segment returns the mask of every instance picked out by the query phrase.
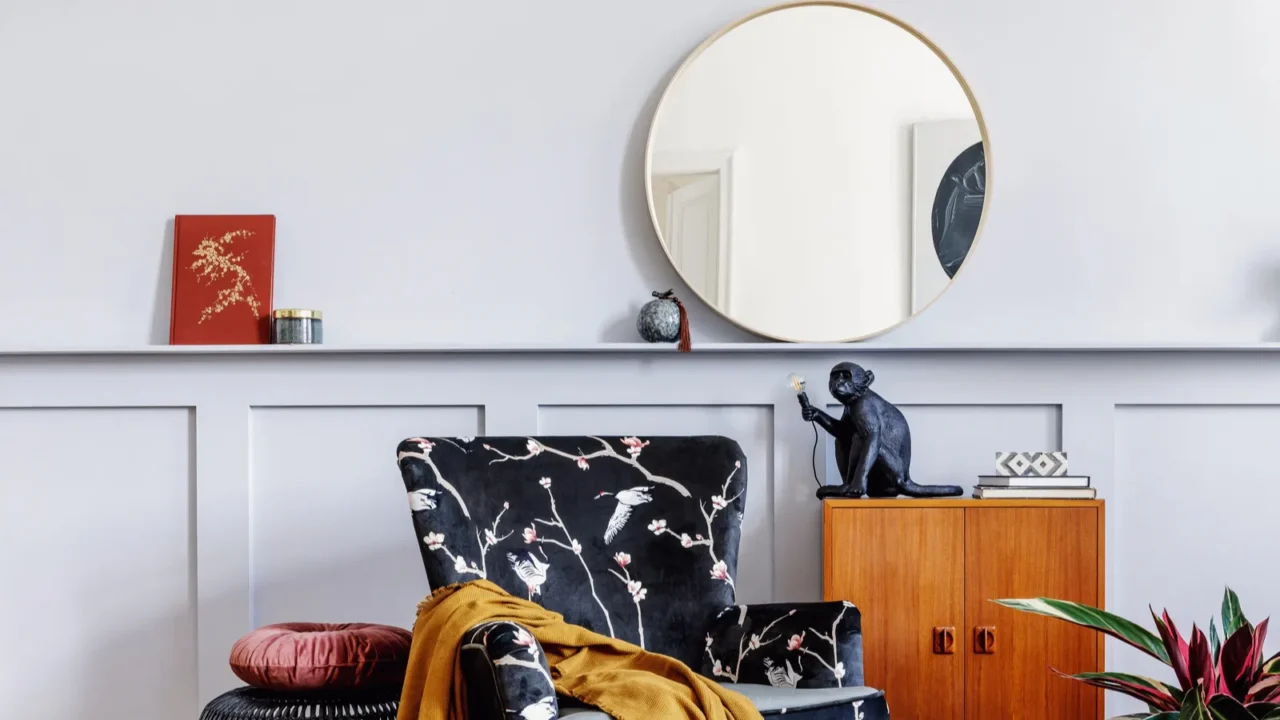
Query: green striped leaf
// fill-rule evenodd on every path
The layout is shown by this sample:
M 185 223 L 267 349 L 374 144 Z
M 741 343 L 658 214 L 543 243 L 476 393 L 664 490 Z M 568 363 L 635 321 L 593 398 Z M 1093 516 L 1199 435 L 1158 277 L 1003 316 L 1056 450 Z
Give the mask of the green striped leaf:
M 1208 705 L 1210 716 L 1215 720 L 1256 720 L 1253 714 L 1245 706 L 1235 699 L 1226 695 L 1217 695 L 1212 698 Z
M 1092 686 L 1124 694 L 1139 700 L 1155 710 L 1175 710 L 1181 706 L 1182 691 L 1154 679 L 1125 673 L 1113 672 L 1099 672 L 1064 675 Z
M 1155 634 L 1124 618 L 1092 607 L 1066 601 L 1043 598 L 1027 599 L 1004 599 L 992 601 L 1005 607 L 1020 611 L 1048 616 L 1102 632 L 1123 641 L 1165 663 L 1169 664 L 1169 656 L 1162 642 Z
M 1234 634 L 1241 627 L 1248 623 L 1241 608 L 1238 596 L 1230 588 L 1226 588 L 1222 602 L 1221 610 L 1223 627 L 1223 633 L 1228 637 Z
M 1280 674 L 1280 653 L 1277 653 L 1263 662 L 1262 665 L 1262 672 L 1265 674 Z
M 1217 630 L 1215 618 L 1211 617 L 1209 628 L 1209 637 L 1211 645 L 1212 657 L 1216 660 L 1220 657 L 1221 639 Z
M 1191 691 L 1186 694 L 1179 716 L 1179 720 L 1214 720 L 1199 691 Z

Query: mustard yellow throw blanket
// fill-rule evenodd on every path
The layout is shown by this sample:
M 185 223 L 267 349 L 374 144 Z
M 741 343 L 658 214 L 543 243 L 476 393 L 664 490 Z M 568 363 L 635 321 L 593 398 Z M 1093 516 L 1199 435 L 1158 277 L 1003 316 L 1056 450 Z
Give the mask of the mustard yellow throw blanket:
M 695 673 L 682 662 L 565 622 L 560 614 L 509 594 L 485 579 L 439 588 L 419 606 L 408 667 L 397 720 L 466 720 L 464 681 L 459 668 L 458 651 L 465 633 L 475 626 L 488 621 L 513 621 L 527 628 L 542 645 L 558 694 L 569 696 L 596 707 L 620 720 L 757 720 L 762 717 L 747 699 Z

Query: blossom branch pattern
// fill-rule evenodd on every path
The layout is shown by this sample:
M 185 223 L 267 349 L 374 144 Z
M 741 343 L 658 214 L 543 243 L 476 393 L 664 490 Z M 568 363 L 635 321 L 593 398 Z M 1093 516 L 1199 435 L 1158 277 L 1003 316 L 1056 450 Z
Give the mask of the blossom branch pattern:
M 491 527 L 484 530 L 484 537 L 482 541 L 479 528 L 476 529 L 477 542 L 480 547 L 482 577 L 487 578 L 487 552 L 496 544 L 509 538 L 515 531 L 510 531 L 504 535 L 497 536 L 498 526 L 503 516 L 510 506 L 508 502 L 504 502 L 502 510 L 497 515 Z
M 582 546 L 571 534 L 565 525 L 557 510 L 554 494 L 550 489 L 552 482 L 550 478 L 542 477 L 538 483 L 548 492 L 551 512 L 554 520 L 534 519 L 534 524 L 524 529 L 523 538 L 526 544 L 537 543 L 554 545 L 569 550 L 578 559 L 586 574 L 592 596 L 604 615 L 610 637 L 616 637 L 609 612 L 598 596 L 591 571 L 582 556 Z M 536 524 L 559 529 L 567 539 L 567 543 L 556 539 L 543 537 L 537 534 Z
M 713 524 L 719 512 L 740 498 L 745 488 L 731 497 L 727 497 L 729 487 L 741 466 L 741 462 L 736 460 L 734 469 L 725 480 L 720 494 L 712 496 L 710 511 L 704 501 L 699 500 L 699 508 L 706 525 L 706 535 L 698 534 L 691 538 L 687 532 L 678 534 L 669 528 L 666 519 L 656 519 L 649 524 L 648 529 L 656 535 L 668 534 L 678 539 L 683 547 L 687 549 L 697 546 L 705 546 L 712 561 L 711 578 L 725 582 L 736 589 L 735 582 L 728 572 L 727 563 L 716 554 L 713 537 L 715 536 Z
M 231 248 L 236 240 L 253 236 L 253 232 L 245 230 L 236 230 L 224 234 L 219 237 L 205 237 L 191 254 L 197 258 L 189 267 L 195 272 L 202 285 L 212 285 L 230 276 L 231 285 L 218 290 L 214 303 L 202 310 L 199 325 L 230 307 L 243 302 L 257 318 L 260 314 L 260 304 L 249 273 L 241 265 L 248 251 L 234 253 Z
M 837 681 L 837 687 L 843 687 L 842 680 L 846 673 L 846 669 L 838 656 L 838 646 L 835 640 L 839 623 L 849 608 L 853 607 L 853 604 L 847 601 L 843 601 L 843 607 L 833 622 L 830 635 L 823 634 L 811 627 L 807 631 L 824 640 L 831 645 L 832 651 L 831 663 L 827 662 L 822 656 L 804 646 L 806 632 L 802 632 L 791 637 L 788 643 L 788 649 L 812 656 L 831 672 Z
M 438 468 L 430 457 L 431 452 L 436 444 L 424 438 L 413 438 L 409 441 L 415 443 L 420 447 L 421 452 L 402 451 L 397 454 L 397 464 L 407 458 L 414 458 L 423 461 L 432 472 L 438 484 L 455 497 L 466 519 L 470 520 L 471 516 L 466 503 L 453 485 L 444 479 Z
M 765 626 L 759 634 L 748 634 L 744 632 L 739 641 L 738 654 L 734 669 L 730 671 L 722 664 L 721 660 L 715 657 L 711 650 L 713 639 L 709 633 L 706 637 L 705 653 L 712 662 L 712 672 L 714 676 L 727 678 L 731 682 L 738 682 L 742 662 L 751 652 L 780 639 L 782 635 L 766 638 L 770 630 L 779 622 L 795 613 L 794 609 L 784 615 L 780 616 Z M 745 615 L 745 606 L 739 621 L 740 626 Z
M 655 475 L 641 465 L 638 459 L 646 443 L 634 437 L 621 439 L 628 449 L 626 455 L 619 453 L 604 439 L 593 436 L 589 438 L 602 444 L 602 449 L 589 453 L 571 453 L 552 448 L 532 438 L 527 438 L 526 455 L 510 455 L 488 445 L 484 445 L 485 449 L 496 453 L 499 457 L 491 461 L 490 465 L 511 461 L 521 461 L 528 460 L 545 452 L 574 461 L 581 470 L 589 469 L 589 461 L 598 458 L 611 458 L 629 465 L 641 472 L 650 482 L 667 486 L 676 490 L 685 498 L 692 497 L 690 491 L 681 483 L 670 478 Z
M 825 635 L 810 627 L 808 631 L 831 644 L 831 659 L 832 665 L 827 665 L 818 654 L 808 650 L 801 649 L 815 657 L 830 670 L 832 675 L 836 675 L 836 688 L 845 687 L 845 663 L 840 661 L 840 647 L 836 643 L 836 629 L 840 625 L 840 621 L 845 619 L 845 613 L 855 604 L 846 600 L 840 610 L 840 615 L 836 615 L 836 619 L 831 622 L 831 634 Z
M 518 648 L 496 658 L 490 657 L 490 661 L 495 668 L 505 666 L 523 668 L 536 671 L 546 682 L 546 687 L 553 691 L 554 683 L 548 670 L 539 659 L 539 647 L 535 639 L 526 629 L 508 621 L 489 622 L 474 629 L 468 642 L 459 649 L 480 651 L 487 656 L 489 652 L 488 643 L 489 635 L 495 630 L 499 632 L 515 627 L 511 640 Z M 552 693 L 517 711 L 508 708 L 504 708 L 508 713 L 512 713 L 522 718 L 539 719 L 555 717 L 555 697 Z M 517 656 L 518 653 L 527 653 L 530 658 L 526 659 Z
M 623 582 L 632 598 L 636 608 L 637 614 L 638 633 L 640 640 L 640 647 L 645 650 L 645 638 L 642 614 L 640 602 L 644 600 L 647 594 L 647 589 L 643 587 L 642 583 L 632 579 L 627 568 L 631 561 L 631 556 L 623 552 L 618 552 L 612 557 L 622 570 L 622 574 L 610 568 L 609 572 Z
M 454 564 L 455 571 L 460 574 L 473 574 L 487 579 L 487 553 L 496 544 L 510 537 L 514 531 L 498 536 L 499 525 L 503 516 L 509 509 L 509 502 L 504 502 L 491 526 L 483 531 L 483 538 L 480 529 L 476 528 L 476 539 L 480 554 L 480 564 L 477 568 L 475 561 L 468 562 L 460 552 L 455 554 L 447 547 L 443 533 L 428 533 L 422 540 L 431 551 L 442 551 Z M 414 438 L 409 441 L 418 445 L 420 452 L 402 451 L 397 454 L 397 463 L 407 458 L 414 458 L 422 461 L 432 472 L 438 484 L 453 495 L 464 515 L 470 520 L 470 514 L 466 503 L 452 484 L 445 480 L 430 456 L 435 443 L 424 438 Z M 413 512 L 434 510 L 437 506 L 435 498 L 438 492 L 428 487 L 408 493 L 410 507 Z
M 460 574 L 473 574 L 482 578 L 486 577 L 485 571 L 478 567 L 474 561 L 468 563 L 461 553 L 455 554 L 446 546 L 444 535 L 440 533 L 429 533 L 422 538 L 428 549 L 434 552 L 441 551 L 454 563 L 454 571 Z

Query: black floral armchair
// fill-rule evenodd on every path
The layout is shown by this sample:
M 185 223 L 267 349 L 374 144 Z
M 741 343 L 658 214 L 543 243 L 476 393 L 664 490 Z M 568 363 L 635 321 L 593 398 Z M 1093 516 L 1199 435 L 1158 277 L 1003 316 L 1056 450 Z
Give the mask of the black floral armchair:
M 889 715 L 882 692 L 863 687 L 859 610 L 848 602 L 735 606 L 735 581 L 748 470 L 738 443 L 722 437 L 599 438 L 595 437 L 417 438 L 402 441 L 397 454 L 426 571 L 432 588 L 481 577 L 564 615 L 565 620 L 670 656 L 748 696 L 764 713 L 814 720 L 885 720 Z M 478 717 L 537 719 L 608 717 L 594 710 L 570 707 L 555 696 L 547 664 L 533 635 L 515 623 L 501 622 L 474 627 L 459 653 L 471 710 Z

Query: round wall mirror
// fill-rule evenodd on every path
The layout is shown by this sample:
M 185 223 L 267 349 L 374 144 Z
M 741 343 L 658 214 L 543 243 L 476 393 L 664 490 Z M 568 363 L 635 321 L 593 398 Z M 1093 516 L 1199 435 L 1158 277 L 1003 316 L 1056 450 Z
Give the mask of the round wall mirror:
M 647 190 L 652 218 L 664 250 L 684 280 L 702 299 L 734 323 L 760 335 L 785 341 L 834 342 L 862 339 L 895 327 L 926 307 L 945 290 L 972 252 L 986 209 L 989 155 L 983 119 L 967 85 L 946 57 L 917 31 L 878 11 L 838 2 L 807 2 L 763 10 L 720 31 L 692 53 L 670 83 L 655 114 L 646 154 Z

